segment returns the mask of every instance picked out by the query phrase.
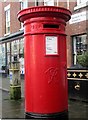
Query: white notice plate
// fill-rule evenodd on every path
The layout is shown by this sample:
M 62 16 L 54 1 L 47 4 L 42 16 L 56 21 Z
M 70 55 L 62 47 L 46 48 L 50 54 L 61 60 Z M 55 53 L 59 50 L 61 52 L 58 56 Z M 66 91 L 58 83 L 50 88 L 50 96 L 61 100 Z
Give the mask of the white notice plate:
M 57 44 L 58 46 L 57 41 L 57 36 L 46 36 L 45 40 L 46 38 L 46 55 L 57 55 L 58 53 L 58 51 Z

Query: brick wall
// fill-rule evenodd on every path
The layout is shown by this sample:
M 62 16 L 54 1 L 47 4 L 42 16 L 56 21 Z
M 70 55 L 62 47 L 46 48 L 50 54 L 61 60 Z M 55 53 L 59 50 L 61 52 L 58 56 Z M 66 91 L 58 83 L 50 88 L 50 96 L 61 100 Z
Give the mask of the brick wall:
M 11 13 L 10 11 L 11 15 L 10 18 L 11 16 L 11 25 L 10 29 L 11 33 L 13 33 L 19 31 L 20 27 L 20 23 L 17 18 L 17 14 L 19 10 L 20 12 L 20 3 L 18 2 L 12 2 L 11 5 L 11 10 L 10 8 Z
M 18 3 L 14 2 L 5 2 L 7 3 L 3 2 L 1 3 L 2 9 L 0 16 L 1 16 L 0 19 L 0 23 L 2 23 L 2 29 L 1 27 L 2 32 L 0 32 L 0 37 L 3 36 L 4 36 L 5 32 L 5 13 L 4 8 L 8 5 L 10 4 L 10 22 L 11 20 L 10 25 L 10 33 L 12 33 L 17 32 L 20 28 L 20 24 L 18 20 L 17 19 L 17 14 L 20 9 L 20 4 L 17 2 Z M 1 8 L 1 7 L 0 6 L 0 8 Z
M 0 2 L 0 38 L 2 35 L 2 2 Z
M 1 6 L 2 6 L 1 10 L 1 14 L 0 15 L 1 15 L 0 19 L 1 17 L 0 22 L 1 24 L 2 22 L 1 26 L 2 28 L 1 29 L 1 33 L 0 37 L 3 36 L 4 36 L 5 32 L 5 17 L 4 6 L 9 4 L 3 4 L 3 2 L 0 2 Z

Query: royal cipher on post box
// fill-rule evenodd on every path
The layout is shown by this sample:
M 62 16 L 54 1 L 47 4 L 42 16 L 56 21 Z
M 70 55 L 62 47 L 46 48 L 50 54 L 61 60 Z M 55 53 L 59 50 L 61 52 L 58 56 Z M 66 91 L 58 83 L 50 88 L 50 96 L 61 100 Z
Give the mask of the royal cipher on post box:
M 49 6 L 38 6 L 36 7 L 30 7 L 26 9 L 21 10 L 17 15 L 18 15 L 19 22 L 20 21 L 24 23 L 24 38 L 25 42 L 24 47 L 25 67 L 25 108 L 26 118 L 53 118 L 51 117 L 56 118 L 61 117 L 66 118 L 66 117 L 68 113 L 68 93 L 67 88 L 68 90 L 67 81 L 67 75 L 66 70 L 67 66 L 66 51 L 66 36 L 65 32 L 66 22 L 70 19 L 71 13 L 70 11 L 66 9 L 61 7 Z

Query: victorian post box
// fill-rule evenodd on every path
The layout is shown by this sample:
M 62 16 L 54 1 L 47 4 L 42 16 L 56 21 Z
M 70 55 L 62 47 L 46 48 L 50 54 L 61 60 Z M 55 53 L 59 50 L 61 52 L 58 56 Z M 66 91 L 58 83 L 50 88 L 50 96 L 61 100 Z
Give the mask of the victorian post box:
M 67 84 L 66 61 L 67 63 L 66 56 L 66 37 L 65 30 L 66 22 L 70 19 L 71 13 L 70 11 L 64 8 L 58 7 L 52 6 L 54 7 L 48 6 L 39 6 L 35 7 L 30 7 L 26 9 L 22 10 L 18 13 L 18 20 L 24 23 L 24 37 L 25 43 L 24 47 L 25 65 L 25 108 L 26 118 L 66 118 L 68 114 L 68 93 L 67 88 L 68 88 Z

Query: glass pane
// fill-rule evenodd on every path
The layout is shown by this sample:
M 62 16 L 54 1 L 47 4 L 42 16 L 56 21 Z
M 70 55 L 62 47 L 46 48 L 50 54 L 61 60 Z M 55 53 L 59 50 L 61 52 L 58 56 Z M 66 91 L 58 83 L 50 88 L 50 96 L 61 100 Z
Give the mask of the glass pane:
M 74 51 L 73 49 L 74 55 L 74 62 L 75 64 L 77 60 L 75 58 L 78 56 L 76 55 L 81 55 L 86 52 L 88 51 L 88 44 L 87 35 L 85 34 L 83 35 L 81 35 L 73 37 L 74 42 L 73 40 L 74 44 L 73 42 L 74 47 L 73 45 Z
M 10 42 L 8 42 L 7 45 L 7 52 L 10 52 Z
M 20 46 L 19 50 L 20 50 L 19 56 L 20 66 L 20 70 L 21 74 L 24 74 L 24 39 L 22 39 L 24 38 L 20 39 Z
M 4 70 L 5 66 L 5 44 L 0 44 L 0 70 Z
M 54 6 L 54 0 L 44 0 L 44 5 L 49 6 Z
M 14 56 L 17 56 L 17 60 L 19 57 L 19 40 L 14 40 L 16 41 L 11 42 L 11 52 L 12 50 L 11 57 L 12 62 L 14 60 Z
M 10 61 L 11 63 L 10 58 L 11 53 L 10 48 L 10 42 L 8 42 L 7 45 L 7 62 L 8 66 Z
M 20 2 L 21 6 L 21 10 L 28 7 L 28 3 L 27 0 L 23 1 Z
M 9 33 L 10 31 L 10 10 L 9 8 L 6 12 L 6 33 Z
M 19 50 L 20 54 L 22 54 L 24 53 L 24 41 L 23 37 L 20 41 L 19 48 L 20 52 Z
M 10 10 L 9 8 L 6 12 L 6 22 L 10 21 Z

